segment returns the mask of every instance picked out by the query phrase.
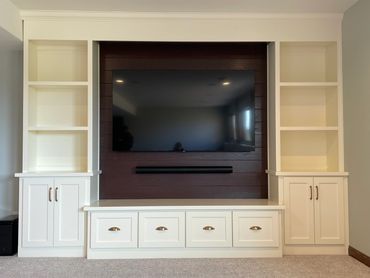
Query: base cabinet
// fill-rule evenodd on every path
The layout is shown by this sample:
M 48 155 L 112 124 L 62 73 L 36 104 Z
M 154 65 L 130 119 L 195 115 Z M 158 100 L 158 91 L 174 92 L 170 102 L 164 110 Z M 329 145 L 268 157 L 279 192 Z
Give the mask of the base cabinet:
M 19 246 L 20 248 L 61 247 L 82 247 L 84 244 L 85 228 L 85 219 L 82 207 L 87 204 L 86 195 L 89 178 L 51 178 L 43 177 L 41 178 L 25 178 L 21 179 L 21 188 L 20 201 L 22 209 L 20 215 L 21 223 L 20 231 L 22 240 Z M 39 256 L 42 256 L 42 249 Z
M 285 216 L 285 244 L 316 244 L 320 245 L 327 244 L 345 244 L 345 227 L 344 223 L 345 215 L 344 183 L 342 177 L 284 177 L 284 202 L 286 207 Z
M 244 257 L 282 257 L 281 224 L 282 206 L 278 208 L 252 209 L 224 209 L 208 207 L 204 209 L 180 207 L 174 206 L 159 210 L 145 207 L 132 209 L 128 207 L 122 208 L 104 206 L 95 208 L 86 206 L 89 218 L 89 241 L 87 251 L 87 257 L 96 259 L 121 258 L 218 258 L 227 257 L 231 258 Z

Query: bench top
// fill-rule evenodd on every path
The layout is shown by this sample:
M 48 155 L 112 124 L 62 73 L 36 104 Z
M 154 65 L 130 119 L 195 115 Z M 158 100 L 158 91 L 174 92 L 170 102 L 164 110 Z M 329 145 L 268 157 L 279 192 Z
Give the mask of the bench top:
M 97 201 L 88 206 L 83 207 L 85 211 L 106 211 L 129 210 L 172 210 L 187 209 L 185 210 L 194 209 L 223 209 L 264 210 L 283 210 L 285 206 L 267 199 L 106 199 Z

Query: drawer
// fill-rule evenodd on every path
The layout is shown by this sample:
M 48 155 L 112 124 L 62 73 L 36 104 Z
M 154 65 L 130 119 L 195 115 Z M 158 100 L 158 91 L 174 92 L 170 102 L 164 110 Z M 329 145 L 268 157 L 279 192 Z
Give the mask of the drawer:
M 90 242 L 91 248 L 137 248 L 137 229 L 138 217 L 136 212 L 94 212 L 91 216 L 91 237 Z
M 232 234 L 231 211 L 206 211 L 204 212 L 187 212 L 186 217 L 186 241 L 187 247 L 232 247 Z
M 185 247 L 185 212 L 139 212 L 139 247 Z
M 233 243 L 234 247 L 279 247 L 279 230 L 280 230 L 277 211 L 233 211 Z

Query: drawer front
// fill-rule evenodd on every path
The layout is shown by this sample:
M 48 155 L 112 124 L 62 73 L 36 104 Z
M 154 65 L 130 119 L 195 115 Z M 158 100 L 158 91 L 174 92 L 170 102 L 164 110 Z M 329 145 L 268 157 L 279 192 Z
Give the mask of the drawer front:
M 139 215 L 139 247 L 185 247 L 185 212 L 140 212 Z
M 222 211 L 202 212 L 198 212 L 187 212 L 186 217 L 187 224 L 186 233 L 186 241 L 187 247 L 232 247 L 232 234 L 231 211 Z
M 91 238 L 90 240 L 91 248 L 137 248 L 137 229 L 138 217 L 136 212 L 105 212 L 101 213 L 97 212 L 91 214 Z
M 233 243 L 234 247 L 279 247 L 279 230 L 280 230 L 277 211 L 233 211 Z

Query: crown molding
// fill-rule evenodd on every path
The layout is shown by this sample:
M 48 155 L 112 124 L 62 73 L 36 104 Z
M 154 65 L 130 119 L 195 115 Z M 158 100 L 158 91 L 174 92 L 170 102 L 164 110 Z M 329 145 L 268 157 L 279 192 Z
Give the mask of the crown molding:
M 134 19 L 177 19 L 181 18 L 186 19 L 224 19 L 228 20 L 243 19 L 326 19 L 333 19 L 342 20 L 344 14 L 340 13 L 230 13 L 192 12 L 112 12 L 80 11 L 69 11 L 37 10 L 21 10 L 20 15 L 23 20 L 32 19 L 47 19 L 64 18 L 107 19 L 119 18 Z

